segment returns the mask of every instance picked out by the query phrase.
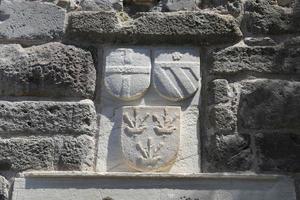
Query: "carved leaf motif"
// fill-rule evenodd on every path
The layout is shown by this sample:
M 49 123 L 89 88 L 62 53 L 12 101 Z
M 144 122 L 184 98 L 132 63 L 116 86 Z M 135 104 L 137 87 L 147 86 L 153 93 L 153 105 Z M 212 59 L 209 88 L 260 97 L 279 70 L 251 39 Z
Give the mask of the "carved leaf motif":
M 162 118 L 162 123 L 156 115 L 153 115 L 153 121 L 157 123 L 157 126 L 154 127 L 154 129 L 158 136 L 159 135 L 169 135 L 173 133 L 176 129 L 176 128 L 173 124 L 176 120 L 177 116 L 173 117 L 173 118 L 168 115 L 167 110 L 168 109 L 164 109 L 164 110 L 163 114 L 161 118 Z

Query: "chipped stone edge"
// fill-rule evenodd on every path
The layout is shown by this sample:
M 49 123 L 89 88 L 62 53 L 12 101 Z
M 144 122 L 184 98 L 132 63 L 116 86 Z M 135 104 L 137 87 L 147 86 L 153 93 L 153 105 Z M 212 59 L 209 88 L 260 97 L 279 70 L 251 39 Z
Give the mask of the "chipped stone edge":
M 18 178 L 81 178 L 85 179 L 96 178 L 134 178 L 141 179 L 145 178 L 158 179 L 162 178 L 177 179 L 237 179 L 244 180 L 242 179 L 257 180 L 276 180 L 289 177 L 289 176 L 273 174 L 261 174 L 249 173 L 245 174 L 229 173 L 173 173 L 169 174 L 161 173 L 137 173 L 119 172 L 115 172 L 103 173 L 99 172 L 69 171 L 70 172 L 62 171 L 33 171 L 29 172 L 25 172 L 18 174 Z

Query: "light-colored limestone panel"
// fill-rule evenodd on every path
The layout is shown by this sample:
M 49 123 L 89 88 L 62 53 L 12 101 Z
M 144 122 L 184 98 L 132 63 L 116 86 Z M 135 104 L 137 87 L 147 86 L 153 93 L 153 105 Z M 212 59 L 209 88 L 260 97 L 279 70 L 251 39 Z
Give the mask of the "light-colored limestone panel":
M 99 62 L 98 71 L 103 71 L 101 78 L 98 78 L 98 84 L 101 87 L 97 90 L 95 102 L 99 123 L 97 139 L 97 150 L 96 171 L 101 172 L 136 172 L 141 171 L 145 172 L 186 173 L 196 173 L 200 172 L 201 160 L 199 132 L 199 106 L 201 101 L 200 96 L 200 69 L 199 52 L 197 48 L 189 47 L 170 47 L 168 48 L 148 46 L 131 46 L 115 47 L 105 46 L 99 48 L 99 60 L 103 60 L 103 62 Z M 155 87 L 155 81 L 150 72 L 146 74 L 133 73 L 127 74 L 124 68 L 128 67 L 133 69 L 137 66 L 146 66 L 148 62 L 147 57 L 151 58 L 150 69 L 154 70 L 155 66 L 154 62 L 155 58 L 162 63 L 167 63 L 171 60 L 171 65 L 177 62 L 185 64 L 192 67 L 186 72 L 191 77 L 193 71 L 198 80 L 193 83 L 196 89 L 179 101 L 179 99 L 175 98 L 169 99 L 162 96 Z M 123 87 L 121 81 L 125 76 L 130 78 L 130 90 L 140 83 L 142 76 L 145 91 L 141 92 L 136 96 L 129 92 L 130 97 L 117 92 L 114 96 L 105 81 L 110 73 L 106 74 L 108 65 L 116 67 L 120 71 L 114 75 L 115 79 L 111 79 L 111 89 L 118 84 L 119 89 Z M 175 128 L 173 134 L 157 134 L 157 127 L 159 122 L 154 121 L 161 121 L 163 117 L 172 118 L 178 114 L 178 117 L 170 127 L 165 133 L 170 132 L 173 125 Z M 135 127 L 133 121 L 135 109 L 137 113 L 137 118 L 149 115 L 145 120 L 145 124 L 140 127 Z M 152 148 L 151 159 L 148 158 L 147 151 L 148 146 Z M 136 133 L 134 137 L 128 135 L 128 130 Z M 176 84 L 180 85 L 183 83 L 179 80 Z M 160 127 L 160 130 L 167 129 L 166 127 Z M 156 51 L 159 56 L 154 56 Z M 157 151 L 156 156 L 152 151 Z
M 98 142 L 97 165 L 97 171 L 102 172 L 120 172 L 137 171 L 132 168 L 128 167 L 125 162 L 121 146 L 121 139 L 120 134 L 122 131 L 122 123 L 114 123 L 122 121 L 122 107 L 105 107 L 101 109 L 100 122 L 100 130 Z M 176 130 L 178 125 L 180 126 L 180 137 L 178 140 L 179 143 L 177 157 L 173 164 L 169 168 L 163 170 L 172 173 L 187 173 L 191 172 L 196 173 L 200 171 L 200 148 L 198 131 L 199 123 L 198 125 L 199 112 L 197 106 L 193 106 L 186 110 L 181 110 L 180 124 L 176 124 Z M 180 107 L 175 106 L 175 111 L 178 112 Z M 133 153 L 138 151 L 132 147 Z M 149 129 L 148 125 L 145 126 Z M 163 110 L 159 111 L 163 113 Z M 172 113 L 173 116 L 176 113 Z M 144 144 L 147 141 L 143 141 Z

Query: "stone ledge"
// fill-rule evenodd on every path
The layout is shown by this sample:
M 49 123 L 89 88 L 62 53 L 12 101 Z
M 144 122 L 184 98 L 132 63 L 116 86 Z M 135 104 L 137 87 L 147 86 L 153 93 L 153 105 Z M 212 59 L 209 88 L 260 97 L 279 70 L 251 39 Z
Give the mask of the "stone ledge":
M 76 12 L 69 14 L 68 25 L 65 40 L 70 43 L 86 42 L 87 43 L 105 43 L 156 44 L 181 44 L 204 45 L 208 45 L 232 43 L 238 42 L 241 38 L 242 34 L 237 23 L 234 18 L 228 15 L 221 15 L 213 13 L 203 12 L 189 12 L 167 13 L 142 13 L 134 19 L 130 19 L 126 21 L 121 22 L 122 19 L 115 13 L 111 12 Z
M 151 173 L 133 172 L 135 173 L 127 172 L 101 172 L 79 171 L 30 171 L 28 172 L 23 172 L 18 174 L 18 178 L 86 178 L 88 179 L 93 177 L 96 178 L 151 178 L 158 179 L 162 178 L 177 179 L 191 178 L 200 179 L 247 179 L 272 180 L 275 180 L 286 176 L 274 174 L 260 174 L 258 175 L 254 173 L 195 173 Z
M 16 178 L 14 185 L 13 200 L 36 200 L 40 199 L 49 200 L 59 199 L 70 200 L 76 199 L 79 200 L 103 200 L 107 199 L 120 200 L 136 200 L 140 199 L 151 200 L 157 200 L 161 199 L 168 200 L 196 200 L 200 199 L 213 200 L 222 199 L 230 200 L 243 199 L 248 200 L 252 199 L 261 200 L 280 200 L 285 199 L 292 200 L 296 200 L 294 183 L 291 178 L 284 176 L 265 175 L 268 179 L 261 179 L 259 175 L 252 175 L 258 178 L 256 179 L 245 177 L 241 179 L 241 175 L 234 175 L 228 176 L 220 174 L 216 175 L 212 174 L 208 175 L 195 174 L 177 175 L 182 177 L 177 180 L 175 174 L 167 175 L 158 175 L 147 174 L 143 175 L 117 176 L 113 177 L 108 175 L 93 173 L 89 176 L 87 174 L 83 175 L 64 177 L 42 177 L 34 177 Z

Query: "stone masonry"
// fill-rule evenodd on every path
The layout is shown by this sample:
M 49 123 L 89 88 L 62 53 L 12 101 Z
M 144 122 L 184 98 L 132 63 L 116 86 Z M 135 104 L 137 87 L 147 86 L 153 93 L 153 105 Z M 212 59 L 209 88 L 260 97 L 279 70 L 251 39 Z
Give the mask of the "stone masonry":
M 262 176 L 268 174 L 284 176 L 287 184 L 276 188 L 283 188 L 293 196 L 286 199 L 277 196 L 275 200 L 300 200 L 300 20 L 300 1 L 294 0 L 117 0 L 1 0 L 0 5 L 0 200 L 21 200 L 15 191 L 23 187 L 19 178 L 32 171 L 89 173 L 94 172 L 107 174 L 126 173 L 131 176 L 163 174 L 179 178 L 183 174 L 210 175 L 216 173 L 222 174 L 226 173 Z M 218 192 L 203 200 L 252 200 L 235 194 Z M 197 196 L 187 197 L 179 193 L 164 198 L 177 200 L 197 200 Z M 163 199 L 163 191 L 153 199 Z M 104 195 L 101 200 L 113 199 Z M 229 183 L 221 181 L 225 188 Z M 131 199 L 139 199 L 138 194 Z M 265 200 L 273 198 L 271 194 Z

